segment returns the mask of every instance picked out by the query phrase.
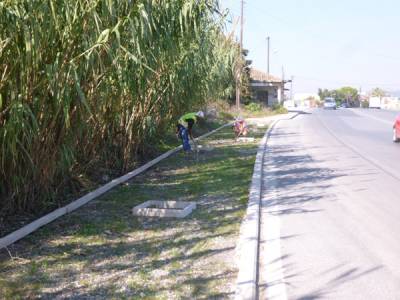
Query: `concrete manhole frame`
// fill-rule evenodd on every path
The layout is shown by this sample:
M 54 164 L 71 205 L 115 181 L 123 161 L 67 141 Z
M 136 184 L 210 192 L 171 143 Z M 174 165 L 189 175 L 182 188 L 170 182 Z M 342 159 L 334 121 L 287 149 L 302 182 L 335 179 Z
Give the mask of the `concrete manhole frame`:
M 184 218 L 190 214 L 196 207 L 196 202 L 178 201 L 168 201 L 154 200 L 150 200 L 136 206 L 132 210 L 132 214 L 136 216 L 149 217 L 172 218 Z
M 240 142 L 254 142 L 255 140 L 255 138 L 253 137 L 241 137 L 237 138 L 237 141 Z

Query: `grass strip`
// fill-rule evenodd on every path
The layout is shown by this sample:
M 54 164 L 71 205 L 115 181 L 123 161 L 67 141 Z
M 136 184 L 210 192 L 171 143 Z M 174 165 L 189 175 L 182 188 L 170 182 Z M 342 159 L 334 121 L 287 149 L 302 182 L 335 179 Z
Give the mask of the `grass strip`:
M 267 128 L 251 128 L 251 135 L 256 138 L 254 143 L 238 143 L 234 141 L 232 129 L 228 127 L 201 142 L 203 147 L 197 160 L 180 153 L 169 158 L 153 169 L 108 193 L 79 210 L 39 230 L 27 238 L 15 244 L 6 251 L 0 252 L 0 295 L 5 298 L 20 299 L 39 298 L 46 299 L 69 298 L 124 299 L 140 299 L 225 298 L 233 295 L 237 272 L 235 264 L 235 248 L 241 221 L 247 207 L 248 189 L 252 174 L 257 144 Z M 138 218 L 131 215 L 131 207 L 148 200 L 197 201 L 197 209 L 185 219 Z

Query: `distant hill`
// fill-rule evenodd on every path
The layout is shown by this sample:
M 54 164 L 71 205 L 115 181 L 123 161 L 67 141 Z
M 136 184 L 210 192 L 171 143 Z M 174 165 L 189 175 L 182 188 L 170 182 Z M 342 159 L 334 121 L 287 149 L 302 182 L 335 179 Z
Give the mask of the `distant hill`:
M 396 97 L 400 97 L 400 90 L 396 90 L 398 91 L 388 91 L 388 94 L 391 96 Z

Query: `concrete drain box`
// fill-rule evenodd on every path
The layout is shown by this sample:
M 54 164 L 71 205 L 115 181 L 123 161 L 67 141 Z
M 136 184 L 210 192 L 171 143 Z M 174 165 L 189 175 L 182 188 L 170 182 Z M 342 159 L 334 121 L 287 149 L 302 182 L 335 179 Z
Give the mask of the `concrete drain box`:
M 208 146 L 198 145 L 197 148 L 199 151 L 204 151 L 209 152 L 214 150 L 214 147 Z
M 236 140 L 239 142 L 254 142 L 255 138 L 253 137 L 240 137 Z
M 143 203 L 134 207 L 132 210 L 133 215 L 140 216 L 156 217 L 175 218 L 183 218 L 190 214 L 196 207 L 196 202 L 174 201 L 169 201 L 151 200 Z

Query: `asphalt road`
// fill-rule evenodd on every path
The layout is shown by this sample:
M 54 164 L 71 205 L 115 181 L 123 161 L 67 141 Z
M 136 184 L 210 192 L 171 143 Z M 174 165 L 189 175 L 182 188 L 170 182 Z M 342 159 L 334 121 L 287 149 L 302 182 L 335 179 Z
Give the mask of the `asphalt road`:
M 270 136 L 269 145 L 264 161 L 264 174 L 260 254 L 260 299 L 400 299 L 400 145 L 392 142 L 392 124 L 397 113 L 377 110 L 347 109 L 332 111 L 317 109 L 287 121 L 279 121 Z

